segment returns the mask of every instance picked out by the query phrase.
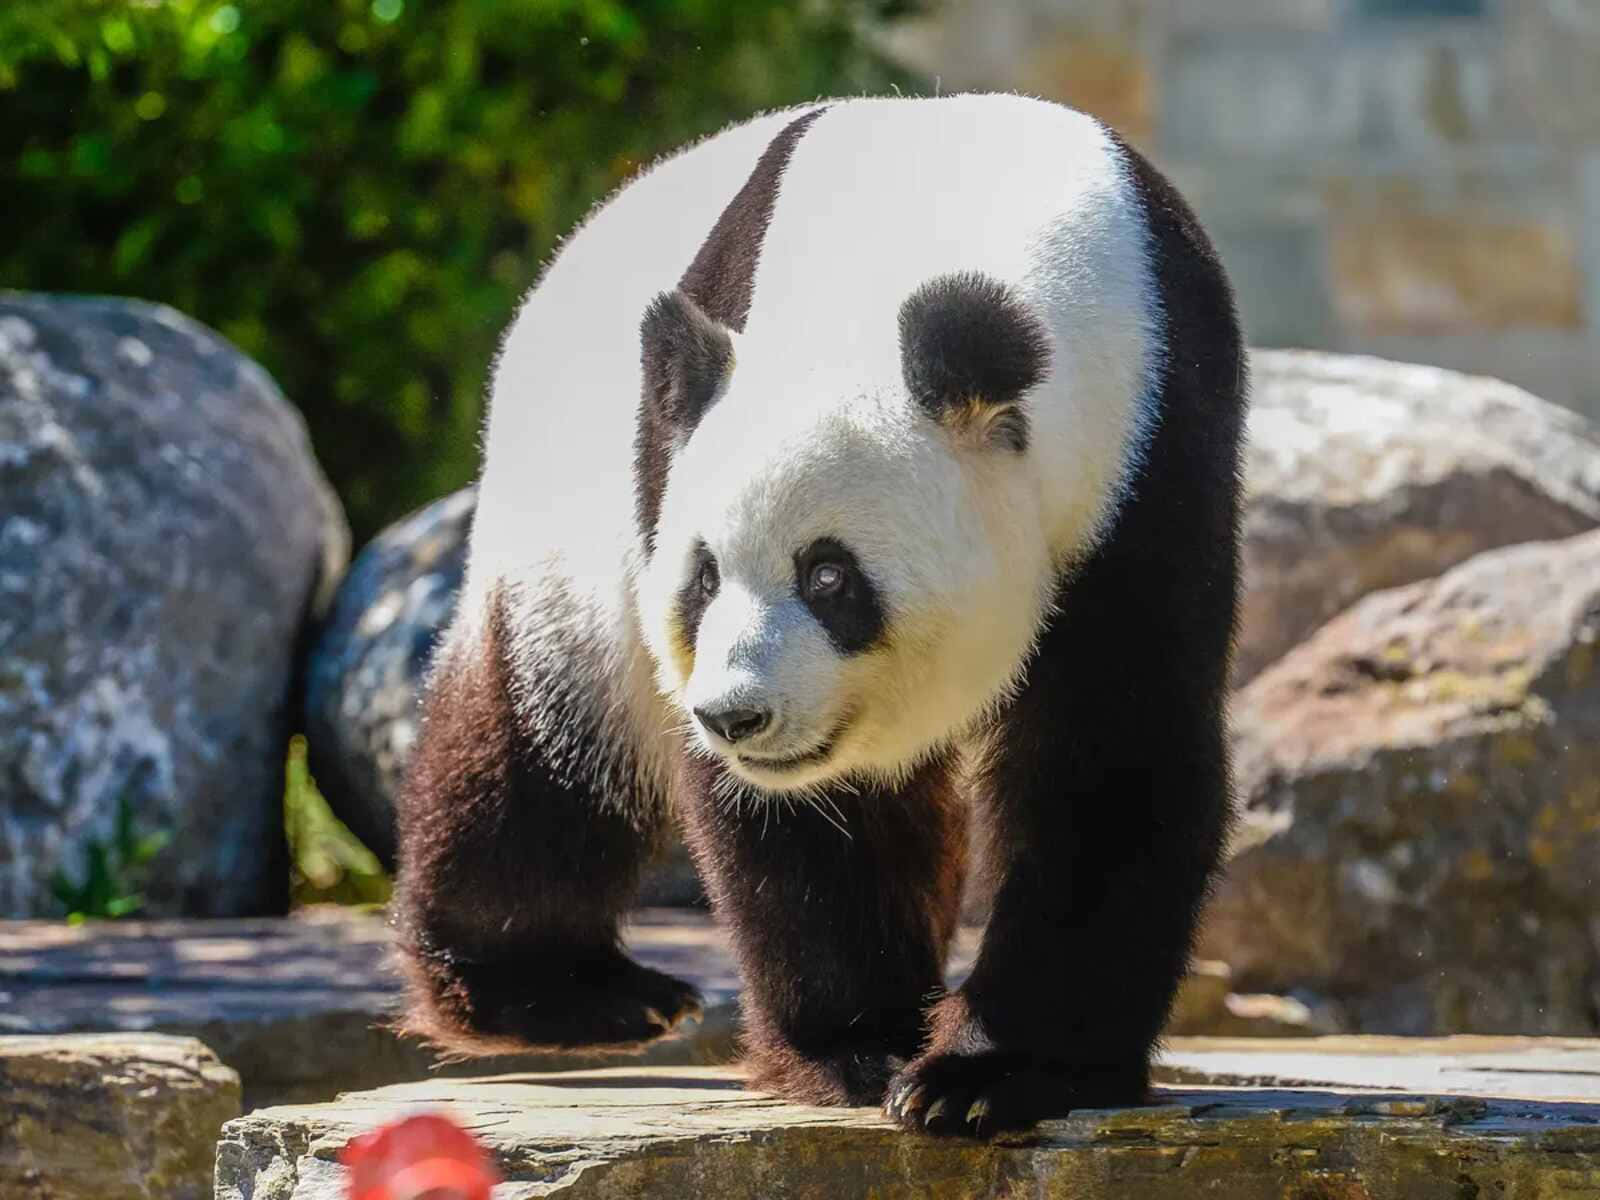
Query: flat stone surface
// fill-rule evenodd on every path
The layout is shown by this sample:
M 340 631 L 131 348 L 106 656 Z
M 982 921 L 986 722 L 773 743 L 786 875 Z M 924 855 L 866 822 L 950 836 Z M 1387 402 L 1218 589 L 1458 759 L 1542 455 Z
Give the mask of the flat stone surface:
M 442 1064 L 425 1046 L 396 1037 L 383 1024 L 400 999 L 399 979 L 388 966 L 390 932 L 381 917 L 328 907 L 307 909 L 288 919 L 123 921 L 71 926 L 58 922 L 0 922 L 0 1033 L 153 1032 L 198 1036 L 243 1077 L 246 1109 L 267 1104 L 327 1100 L 342 1090 L 386 1085 L 436 1074 L 479 1075 L 508 1070 L 551 1070 L 614 1063 L 614 1057 L 525 1056 Z M 635 912 L 626 940 L 640 961 L 696 983 L 706 1000 L 706 1017 L 677 1038 L 657 1044 L 632 1062 L 661 1065 L 723 1063 L 733 1058 L 739 976 L 725 938 L 705 913 L 660 909 Z M 1199 963 L 1179 997 L 1169 1029 L 1173 1033 L 1273 1034 L 1323 1032 L 1312 1013 L 1296 1018 L 1294 1002 L 1274 996 L 1233 997 L 1223 965 Z M 950 963 L 953 981 L 965 976 L 981 937 L 974 927 L 959 930 Z
M 192 1039 L 149 1034 L 101 1034 L 64 1036 L 0 1036 L 0 1196 L 8 1200 L 200 1200 L 212 1194 L 215 1139 L 225 1122 L 241 1113 L 238 1074 L 221 1064 L 209 1049 Z
M 1322 1089 L 1163 1088 L 1152 1108 L 1074 1113 L 1006 1146 L 934 1140 L 901 1133 L 874 1110 L 801 1108 L 750 1092 L 723 1069 L 682 1067 L 428 1082 L 348 1095 L 337 1104 L 266 1109 L 231 1122 L 224 1130 L 217 1157 L 217 1200 L 331 1200 L 343 1194 L 336 1154 L 349 1138 L 416 1110 L 444 1110 L 486 1142 L 505 1177 L 495 1199 L 678 1196 L 710 1198 L 962 1197 L 1148 1200 L 1214 1195 L 1236 1200 L 1337 1198 L 1425 1200 L 1483 1196 L 1592 1197 L 1600 1192 L 1600 1102 L 1565 1102 L 1426 1094 L 1420 1089 L 1356 1092 Z M 1405 1057 L 1375 1055 L 1386 1079 L 1410 1080 Z
M 394 1036 L 383 1024 L 401 997 L 399 978 L 387 967 L 391 934 L 381 918 L 330 908 L 305 910 L 290 919 L 122 921 L 70 926 L 60 922 L 0 921 L 0 1033 L 64 1033 L 112 1029 L 128 1032 L 156 1031 L 198 1037 L 244 1079 L 246 1105 L 327 1099 L 341 1089 L 378 1086 L 439 1072 L 460 1074 L 512 1069 L 549 1069 L 608 1060 L 543 1056 L 482 1059 L 466 1064 L 441 1064 L 425 1046 Z M 636 913 L 627 941 L 646 964 L 693 980 L 704 993 L 707 1016 L 683 1037 L 656 1045 L 636 1061 L 654 1063 L 722 1062 L 731 1056 L 738 976 L 723 939 L 705 915 L 645 910 Z
M 1600 1039 L 1461 1036 L 1438 1038 L 1412 1038 L 1373 1036 L 1332 1036 L 1306 1039 L 1214 1038 L 1172 1039 L 1157 1070 L 1165 1082 L 1209 1086 L 1298 1088 L 1305 1087 L 1418 1090 L 1434 1094 L 1471 1095 L 1600 1105 Z

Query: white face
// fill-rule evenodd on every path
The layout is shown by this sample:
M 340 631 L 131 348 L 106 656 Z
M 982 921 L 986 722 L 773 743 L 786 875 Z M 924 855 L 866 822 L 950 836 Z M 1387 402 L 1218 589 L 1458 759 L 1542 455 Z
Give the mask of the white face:
M 712 408 L 673 461 L 652 556 L 638 594 L 660 684 L 684 717 L 692 748 L 721 758 L 735 777 L 761 791 L 788 793 L 855 774 L 897 779 L 930 751 L 960 736 L 1014 684 L 1050 597 L 1054 576 L 1035 486 L 1014 453 L 960 443 L 902 396 L 872 397 L 800 410 L 769 420 L 783 405 L 764 405 L 759 431 L 737 400 L 736 390 Z

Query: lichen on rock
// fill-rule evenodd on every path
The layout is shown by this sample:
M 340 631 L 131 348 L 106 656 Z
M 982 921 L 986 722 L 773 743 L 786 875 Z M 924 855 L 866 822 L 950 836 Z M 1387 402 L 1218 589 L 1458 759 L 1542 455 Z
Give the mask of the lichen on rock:
M 65 1036 L 0 1036 L 0 1197 L 30 1200 L 207 1200 L 212 1194 L 215 1141 L 224 1123 L 240 1114 L 240 1078 L 195 1039 L 154 1034 L 88 1034 Z
M 1352 1030 L 1395 1033 L 1496 1032 L 1587 1034 L 1600 1031 L 1600 686 L 1593 664 L 1600 627 L 1600 532 L 1561 541 L 1518 546 L 1479 555 L 1436 579 L 1372 595 L 1342 614 L 1251 682 L 1234 700 L 1235 758 L 1244 816 L 1233 858 L 1209 911 L 1200 953 L 1228 962 L 1241 989 L 1307 989 L 1339 1004 Z

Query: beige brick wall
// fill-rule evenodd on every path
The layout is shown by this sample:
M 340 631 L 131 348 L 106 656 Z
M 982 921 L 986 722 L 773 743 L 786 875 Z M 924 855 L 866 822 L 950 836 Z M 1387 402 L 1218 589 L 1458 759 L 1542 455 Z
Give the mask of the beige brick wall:
M 1213 233 L 1234 276 L 1247 326 L 1257 344 L 1372 352 L 1498 375 L 1600 418 L 1600 0 L 936 0 L 932 13 L 895 31 L 889 49 L 946 90 L 1008 88 L 1073 103 L 1116 125 L 1176 179 Z

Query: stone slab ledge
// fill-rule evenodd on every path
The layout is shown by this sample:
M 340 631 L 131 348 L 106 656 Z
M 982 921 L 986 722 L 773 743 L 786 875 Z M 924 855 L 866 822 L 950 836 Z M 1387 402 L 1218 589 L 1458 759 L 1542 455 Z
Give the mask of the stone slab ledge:
M 1462 1197 L 1592 1197 L 1600 1194 L 1600 1102 L 1305 1088 L 1164 1088 L 1151 1108 L 1078 1112 L 1006 1145 L 923 1138 L 901 1132 L 874 1110 L 793 1106 L 748 1090 L 724 1067 L 616 1068 L 592 1071 L 414 1083 L 348 1095 L 335 1104 L 264 1109 L 227 1124 L 217 1150 L 217 1200 L 332 1200 L 343 1195 L 344 1175 L 335 1158 L 348 1138 L 417 1111 L 445 1111 L 487 1143 L 505 1177 L 494 1200 L 605 1200 L 654 1196 L 733 1200 L 958 1197 L 1100 1200 L 1187 1200 L 1208 1194 L 1236 1200 L 1458 1200 Z

